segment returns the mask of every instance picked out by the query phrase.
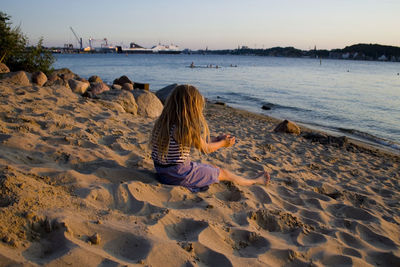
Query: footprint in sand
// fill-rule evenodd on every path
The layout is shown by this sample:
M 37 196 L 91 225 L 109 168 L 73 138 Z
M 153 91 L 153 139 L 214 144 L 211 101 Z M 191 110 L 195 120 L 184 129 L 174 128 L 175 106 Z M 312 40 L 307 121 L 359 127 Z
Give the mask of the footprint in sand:
M 350 256 L 360 258 L 361 260 L 362 256 L 361 254 L 358 250 L 351 248 L 343 248 L 342 250 L 342 254 Z
M 202 221 L 198 221 L 191 219 L 182 219 L 180 222 L 168 225 L 165 226 L 165 230 L 170 239 L 176 240 L 179 241 L 197 241 L 199 233 L 209 226 L 208 222 Z
M 389 250 L 398 248 L 398 246 L 390 239 L 382 235 L 377 234 L 367 227 L 361 224 L 357 224 L 356 230 L 359 234 L 362 239 L 373 246 L 381 249 L 385 249 Z
M 229 259 L 226 256 L 196 242 L 196 243 L 193 244 L 194 252 L 201 264 L 200 266 L 209 266 L 228 267 L 232 267 L 233 265 Z
M 270 242 L 266 239 L 258 234 L 257 233 L 239 229 L 234 229 L 236 230 L 232 230 L 230 237 L 234 243 L 234 248 L 240 257 L 253 258 L 259 257 L 257 256 L 269 250 L 270 246 Z
M 258 202 L 264 204 L 271 204 L 272 202 L 272 200 L 268 193 L 262 187 L 258 186 L 252 186 L 254 187 L 250 187 L 250 191 L 252 191 Z
M 129 233 L 125 233 L 106 243 L 103 248 L 106 252 L 113 256 L 117 258 L 121 258 L 124 260 L 134 263 L 136 263 L 141 260 L 145 259 L 151 250 L 152 246 L 150 241 L 142 237 L 138 236 Z
M 335 204 L 328 206 L 327 210 L 334 216 L 340 218 L 345 218 L 358 220 L 365 221 L 377 221 L 378 219 L 367 211 L 363 209 L 345 205 L 346 204 Z
M 36 242 L 32 242 L 29 248 L 25 250 L 22 254 L 27 260 L 34 262 L 40 265 L 43 265 L 50 262 L 55 258 L 60 258 L 64 255 L 70 252 L 70 251 L 75 245 L 65 238 L 64 233 L 64 229 L 60 229 L 54 232 L 46 233 L 42 233 L 41 236 L 40 241 Z
M 219 184 L 223 184 L 227 187 L 225 188 L 224 188 L 219 192 L 216 195 L 217 198 L 223 201 L 233 202 L 237 202 L 243 199 L 242 191 L 232 183 L 230 182 L 222 182 Z
M 353 261 L 351 257 L 342 255 L 328 255 L 322 259 L 322 263 L 327 266 L 353 266 Z
M 346 244 L 348 246 L 358 249 L 364 249 L 365 247 L 365 246 L 361 240 L 357 237 L 345 232 L 338 232 L 338 236 L 339 240 Z
M 311 208 L 315 208 L 321 210 L 323 210 L 323 208 L 320 202 L 321 201 L 316 198 L 311 198 L 303 200 L 305 201 L 307 207 Z
M 327 242 L 327 240 L 325 236 L 321 234 L 314 232 L 310 231 L 312 232 L 310 232 L 306 234 L 300 232 L 297 238 L 297 242 L 303 246 L 317 246 Z
M 241 226 L 245 226 L 249 224 L 248 221 L 248 215 L 246 211 L 242 211 L 244 212 L 239 212 L 234 214 L 231 216 L 234 221 Z
M 286 233 L 291 232 L 296 229 L 301 229 L 305 231 L 313 230 L 314 227 L 304 223 L 298 218 L 290 213 L 285 212 L 277 210 L 271 210 L 261 209 L 254 212 L 250 212 L 249 217 L 257 222 L 260 227 L 270 232 L 281 232 Z
M 397 256 L 392 253 L 394 252 L 378 252 L 374 251 L 367 254 L 367 261 L 373 265 L 376 266 L 400 266 L 400 257 Z
M 131 191 L 133 187 L 130 187 L 126 184 L 121 184 L 115 185 L 115 184 L 108 187 L 111 196 L 111 200 L 109 204 L 110 208 L 118 210 L 125 214 L 139 216 L 144 217 L 144 223 L 151 225 L 155 224 L 158 220 L 165 216 L 168 212 L 167 209 L 155 206 L 147 202 L 136 199 Z

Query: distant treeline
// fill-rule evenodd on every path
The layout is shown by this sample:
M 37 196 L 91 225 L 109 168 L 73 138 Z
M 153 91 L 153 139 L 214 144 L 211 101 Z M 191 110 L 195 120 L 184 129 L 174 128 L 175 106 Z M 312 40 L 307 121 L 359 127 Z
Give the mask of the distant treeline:
M 347 59 L 362 60 L 370 60 L 393 61 L 400 61 L 400 47 L 380 45 L 378 44 L 355 44 L 357 45 L 348 46 L 343 49 L 323 50 L 311 49 L 313 50 L 300 50 L 293 47 L 276 47 L 265 49 L 257 49 L 249 48 L 244 46 L 237 49 L 229 50 L 199 50 L 198 53 L 208 54 L 231 55 L 246 55 L 263 56 L 286 57 L 299 57 L 322 58 Z

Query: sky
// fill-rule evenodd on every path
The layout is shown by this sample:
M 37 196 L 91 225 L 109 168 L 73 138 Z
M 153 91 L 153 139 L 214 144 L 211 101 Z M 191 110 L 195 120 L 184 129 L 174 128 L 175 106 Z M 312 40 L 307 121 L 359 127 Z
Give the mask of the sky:
M 82 39 L 84 46 L 88 46 L 88 39 L 108 39 L 109 44 L 127 46 L 131 41 L 146 47 L 151 47 L 159 43 L 166 44 L 175 44 L 184 49 L 233 49 L 239 46 L 247 46 L 251 48 L 268 48 L 278 46 L 284 47 L 291 46 L 301 49 L 333 49 L 359 43 L 376 43 L 387 45 L 400 46 L 400 0 L 194 0 L 139 0 L 78 0 L 0 0 L 0 10 L 11 16 L 11 22 L 16 26 L 20 25 L 21 29 L 27 36 L 31 44 L 36 43 L 43 36 L 45 46 L 63 46 L 67 43 L 79 46 L 70 28 L 71 26 Z

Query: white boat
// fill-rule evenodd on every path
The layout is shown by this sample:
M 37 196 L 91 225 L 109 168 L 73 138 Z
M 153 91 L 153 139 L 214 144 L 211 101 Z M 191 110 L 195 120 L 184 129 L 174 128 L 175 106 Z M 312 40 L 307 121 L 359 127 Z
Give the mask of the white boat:
M 182 53 L 182 50 L 176 45 L 170 44 L 172 45 L 163 45 L 159 43 L 158 45 L 154 46 L 151 48 L 154 53 L 165 54 L 178 54 Z

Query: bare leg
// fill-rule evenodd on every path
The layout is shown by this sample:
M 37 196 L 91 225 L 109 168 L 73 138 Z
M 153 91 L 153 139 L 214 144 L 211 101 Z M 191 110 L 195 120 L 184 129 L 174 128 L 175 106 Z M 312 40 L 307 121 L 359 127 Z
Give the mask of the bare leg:
M 234 174 L 231 172 L 225 169 L 219 168 L 220 169 L 220 173 L 218 177 L 219 180 L 222 181 L 226 180 L 227 181 L 231 181 L 240 185 L 248 186 L 256 184 L 267 185 L 270 179 L 270 178 L 269 174 L 267 172 L 263 172 L 257 176 L 253 179 L 247 179 Z

